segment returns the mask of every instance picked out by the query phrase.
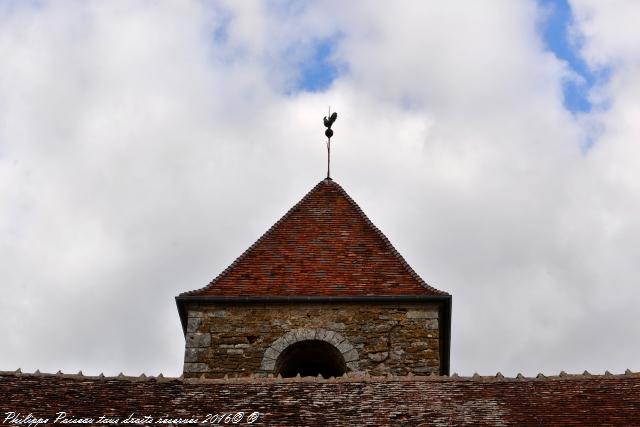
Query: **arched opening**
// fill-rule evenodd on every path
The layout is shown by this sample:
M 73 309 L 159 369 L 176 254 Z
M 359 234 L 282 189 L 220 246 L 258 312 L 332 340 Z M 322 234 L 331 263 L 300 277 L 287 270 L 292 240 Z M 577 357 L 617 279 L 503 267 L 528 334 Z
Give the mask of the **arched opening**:
M 319 340 L 304 340 L 293 344 L 283 350 L 276 360 L 275 369 L 276 376 L 278 373 L 283 377 L 294 377 L 299 374 L 302 376 L 318 376 L 319 373 L 323 378 L 337 377 L 343 375 L 346 371 L 346 363 L 340 351 L 335 347 L 327 342 Z

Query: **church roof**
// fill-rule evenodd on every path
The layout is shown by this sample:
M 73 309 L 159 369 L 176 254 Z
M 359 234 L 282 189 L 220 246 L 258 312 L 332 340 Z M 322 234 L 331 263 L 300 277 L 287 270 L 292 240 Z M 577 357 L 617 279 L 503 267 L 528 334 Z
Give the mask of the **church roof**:
M 145 425 L 155 425 L 163 418 L 197 419 L 201 422 L 209 413 L 244 414 L 240 424 L 248 424 L 250 415 L 259 416 L 254 425 L 309 426 L 380 425 L 409 425 L 540 426 L 544 425 L 563 426 L 638 425 L 638 409 L 640 405 L 640 374 L 630 372 L 620 375 L 570 375 L 506 378 L 499 374 L 494 377 L 384 377 L 348 376 L 327 380 L 320 378 L 246 378 L 211 380 L 153 377 L 90 377 L 79 375 L 0 372 L 0 400 L 6 408 L 2 420 L 12 412 L 21 418 L 30 417 L 55 419 L 58 411 L 64 411 L 68 419 L 108 417 L 124 422 L 126 417 L 151 418 Z
M 330 179 L 325 179 L 320 182 L 261 237 L 228 267 L 206 286 L 200 289 L 184 293 L 180 296 L 257 297 L 275 296 L 282 297 L 297 297 L 301 296 L 320 297 L 407 296 L 448 296 L 446 292 L 435 289 L 423 281 L 339 184 Z

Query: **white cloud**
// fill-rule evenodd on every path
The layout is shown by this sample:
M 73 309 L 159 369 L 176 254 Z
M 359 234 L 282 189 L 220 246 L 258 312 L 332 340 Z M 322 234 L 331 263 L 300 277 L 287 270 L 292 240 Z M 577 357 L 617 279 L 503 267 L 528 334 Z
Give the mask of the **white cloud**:
M 52 2 L 35 9 L 22 4 L 2 11 L 0 22 L 0 106 L 0 234 L 0 276 L 6 296 L 0 307 L 7 316 L 0 325 L 7 344 L 0 358 L 0 368 L 54 371 L 180 373 L 183 343 L 173 296 L 201 286 L 225 267 L 323 176 L 326 161 L 321 118 L 329 104 L 340 113 L 332 150 L 332 173 L 426 280 L 454 295 L 452 367 L 464 373 L 590 371 L 636 369 L 640 345 L 627 338 L 640 332 L 635 311 L 639 222 L 637 159 L 639 81 L 633 33 L 617 30 L 613 11 L 593 4 L 579 4 L 575 32 L 584 36 L 583 53 L 593 66 L 615 65 L 610 83 L 594 89 L 610 101 L 611 108 L 575 119 L 563 106 L 562 82 L 567 68 L 545 49 L 535 26 L 541 12 L 533 2 L 496 1 L 479 7 L 472 3 L 310 3 L 294 12 L 253 3 Z M 333 59 L 346 70 L 326 92 L 287 94 L 297 77 L 297 65 L 314 41 L 340 35 Z M 601 130 L 589 152 L 581 148 L 592 126 Z

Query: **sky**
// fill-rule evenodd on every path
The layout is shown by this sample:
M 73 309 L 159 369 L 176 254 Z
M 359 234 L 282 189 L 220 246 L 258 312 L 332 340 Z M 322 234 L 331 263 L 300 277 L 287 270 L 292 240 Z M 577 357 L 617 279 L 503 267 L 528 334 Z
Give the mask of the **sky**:
M 392 2 L 372 1 L 275 2 L 193 1 L 0 1 L 0 341 L 0 370 L 13 370 L 118 375 L 181 375 L 184 342 L 174 296 L 209 283 L 325 175 L 326 151 L 322 118 L 330 107 L 339 114 L 332 143 L 332 174 L 426 282 L 453 295 L 451 369 L 463 375 L 523 374 L 640 371 L 640 262 L 640 25 L 640 3 L 630 0 Z

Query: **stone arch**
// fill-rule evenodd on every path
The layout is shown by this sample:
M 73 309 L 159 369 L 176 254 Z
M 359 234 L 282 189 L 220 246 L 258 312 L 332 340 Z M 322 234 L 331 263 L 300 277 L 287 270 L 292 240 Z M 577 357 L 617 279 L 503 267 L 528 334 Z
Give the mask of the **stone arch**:
M 289 346 L 282 351 L 276 361 L 274 374 L 280 375 L 285 378 L 295 377 L 299 375 L 304 377 L 309 376 L 315 377 L 320 376 L 326 379 L 333 377 L 339 377 L 344 375 L 347 371 L 346 363 L 342 354 L 336 347 L 326 341 L 314 340 L 303 340 Z
M 265 374 L 273 374 L 276 366 L 276 362 L 284 350 L 297 343 L 304 341 L 322 341 L 332 345 L 340 352 L 346 364 L 347 372 L 359 371 L 359 354 L 352 344 L 343 336 L 337 332 L 324 329 L 309 329 L 305 328 L 289 331 L 277 339 L 265 350 L 260 369 Z

